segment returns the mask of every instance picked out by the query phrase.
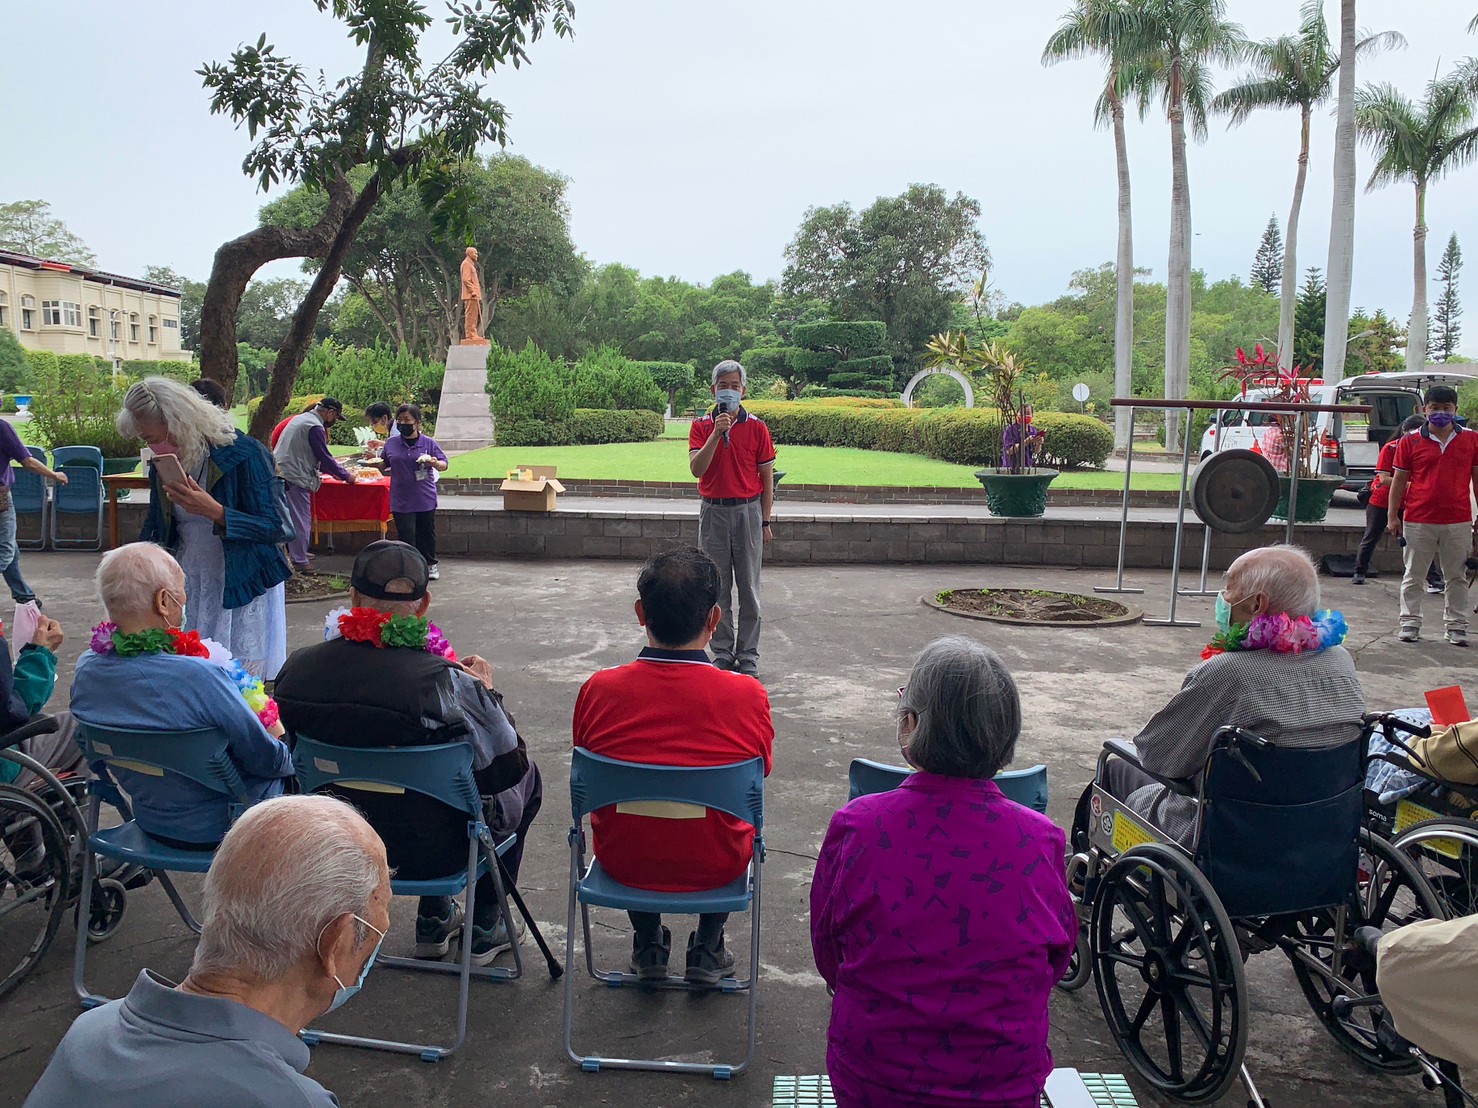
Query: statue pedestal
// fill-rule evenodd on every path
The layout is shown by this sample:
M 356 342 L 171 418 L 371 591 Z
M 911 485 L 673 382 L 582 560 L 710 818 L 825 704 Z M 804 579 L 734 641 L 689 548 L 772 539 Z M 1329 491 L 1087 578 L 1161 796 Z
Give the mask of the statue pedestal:
M 486 390 L 487 377 L 486 368 L 490 350 L 490 345 L 453 345 L 447 350 L 446 370 L 438 407 L 435 438 L 444 451 L 466 451 L 488 446 L 493 442 L 494 429 L 490 409 L 490 398 Z

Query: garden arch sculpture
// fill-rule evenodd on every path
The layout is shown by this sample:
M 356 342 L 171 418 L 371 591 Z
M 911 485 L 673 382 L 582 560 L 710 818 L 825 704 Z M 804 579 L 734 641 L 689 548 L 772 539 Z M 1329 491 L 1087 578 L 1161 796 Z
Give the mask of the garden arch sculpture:
M 912 407 L 912 395 L 919 383 L 929 376 L 937 374 L 942 374 L 952 377 L 960 383 L 963 388 L 966 408 L 974 408 L 974 393 L 970 381 L 960 371 L 947 367 L 934 367 L 921 370 L 908 382 L 903 391 L 901 399 L 905 407 Z

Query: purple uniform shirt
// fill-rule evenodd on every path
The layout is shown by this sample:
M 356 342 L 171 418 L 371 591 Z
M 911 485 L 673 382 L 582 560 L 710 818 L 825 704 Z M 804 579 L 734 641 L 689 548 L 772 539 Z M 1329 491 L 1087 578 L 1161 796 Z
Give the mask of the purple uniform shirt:
M 1036 465 L 1036 453 L 1044 437 L 1043 433 L 1031 424 L 1027 424 L 1025 429 L 1026 441 L 1022 457 L 1013 461 L 1010 450 L 1021 441 L 1022 429 L 1020 424 L 1014 422 L 1005 426 L 1003 433 L 1003 465 L 1019 464 L 1029 467 Z
M 22 464 L 31 457 L 15 430 L 8 421 L 0 420 L 0 459 L 5 459 L 0 465 L 0 488 L 12 486 L 15 478 L 10 462 Z
M 326 429 L 321 425 L 310 428 L 308 434 L 310 447 L 319 465 L 320 471 L 346 482 L 349 480 L 349 474 L 332 455 L 329 448 Z
M 916 1108 L 957 1105 L 1035 1108 L 1053 1061 L 1047 1044 L 1049 996 L 1068 965 L 1078 925 L 1064 879 L 1064 833 L 1043 816 L 1006 799 L 993 782 L 916 772 L 897 790 L 858 798 L 834 814 L 819 857 L 811 890 L 812 942 L 817 968 L 834 991 L 826 1062 L 838 1104 L 844 1108 Z
M 412 443 L 397 433 L 386 439 L 380 456 L 389 463 L 391 511 L 407 513 L 436 510 L 438 500 L 435 471 L 415 460 L 426 453 L 443 462 L 447 460 L 445 453 L 431 437 L 423 433 Z

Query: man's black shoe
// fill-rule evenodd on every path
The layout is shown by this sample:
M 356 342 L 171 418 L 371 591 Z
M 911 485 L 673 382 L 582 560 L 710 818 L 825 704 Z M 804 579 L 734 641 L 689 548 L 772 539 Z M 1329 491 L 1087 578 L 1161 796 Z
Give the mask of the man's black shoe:
M 657 982 L 666 980 L 671 947 L 671 934 L 667 926 L 662 926 L 660 940 L 654 942 L 642 944 L 638 935 L 633 934 L 633 951 L 629 965 L 630 971 L 643 982 Z
M 1366 575 L 1362 572 L 1357 571 L 1353 574 L 1351 583 L 1355 585 L 1363 585 L 1366 581 Z

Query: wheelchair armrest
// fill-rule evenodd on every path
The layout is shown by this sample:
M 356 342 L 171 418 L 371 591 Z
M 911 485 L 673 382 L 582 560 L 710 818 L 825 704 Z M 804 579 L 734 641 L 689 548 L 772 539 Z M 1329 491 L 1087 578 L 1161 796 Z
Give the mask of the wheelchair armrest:
M 1104 741 L 1103 748 L 1099 757 L 1099 776 L 1101 781 L 1103 766 L 1109 755 L 1123 759 L 1173 792 L 1183 796 L 1196 796 L 1198 791 L 1193 781 L 1172 778 L 1161 775 L 1145 768 L 1133 744 L 1120 739 L 1109 739 Z
M 14 746 L 26 740 L 39 735 L 53 733 L 59 730 L 60 724 L 53 715 L 37 714 L 21 726 L 0 736 L 0 748 Z

